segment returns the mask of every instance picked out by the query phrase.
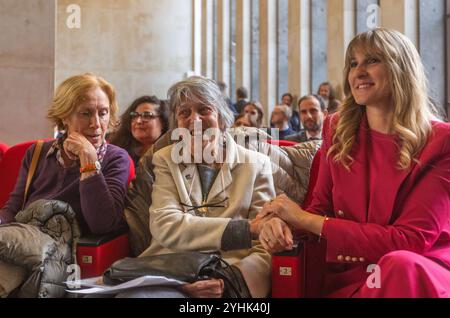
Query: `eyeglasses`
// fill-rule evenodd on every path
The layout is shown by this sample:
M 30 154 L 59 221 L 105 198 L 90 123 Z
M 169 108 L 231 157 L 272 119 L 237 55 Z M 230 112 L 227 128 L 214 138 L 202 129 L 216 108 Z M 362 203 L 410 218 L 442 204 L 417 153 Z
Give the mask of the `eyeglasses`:
M 138 117 L 140 117 L 142 121 L 149 121 L 156 118 L 160 117 L 161 116 L 152 112 L 146 111 L 145 111 L 141 113 L 133 111 L 134 112 L 130 112 L 130 117 L 132 121 L 136 121 Z
M 228 204 L 229 199 L 227 196 L 226 198 L 218 202 L 206 204 L 204 201 L 204 204 L 197 206 L 189 205 L 184 203 L 180 203 L 180 204 L 183 208 L 184 212 L 189 212 L 194 211 L 195 215 L 198 216 L 202 216 L 204 217 L 209 212 L 208 208 L 223 208 L 223 207 L 227 208 L 229 204 L 229 202 Z

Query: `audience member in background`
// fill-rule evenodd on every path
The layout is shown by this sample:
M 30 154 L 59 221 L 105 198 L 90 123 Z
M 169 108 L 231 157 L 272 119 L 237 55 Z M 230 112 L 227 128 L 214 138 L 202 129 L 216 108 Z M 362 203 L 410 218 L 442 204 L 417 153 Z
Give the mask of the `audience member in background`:
M 292 115 L 290 120 L 289 123 L 290 127 L 296 132 L 299 132 L 301 129 L 299 113 L 298 111 L 294 110 L 293 105 L 293 98 L 292 94 L 288 93 L 286 93 L 282 95 L 282 104 L 283 104 L 290 107 L 292 111 Z
M 317 95 L 306 95 L 299 100 L 298 105 L 300 113 L 300 117 L 304 130 L 292 135 L 286 137 L 285 140 L 293 141 L 298 142 L 304 142 L 312 140 L 322 140 L 322 130 L 324 118 L 326 114 L 325 105 L 321 97 Z
M 126 150 L 137 166 L 140 158 L 144 155 L 147 150 L 153 145 L 155 141 L 169 129 L 167 105 L 154 96 L 142 96 L 135 100 L 126 110 L 121 117 L 119 130 L 111 136 L 111 143 Z
M 217 81 L 217 84 L 226 102 L 226 103 L 235 116 L 236 116 L 239 114 L 233 104 L 226 91 L 227 87 L 226 83 L 222 81 Z
M 238 114 L 242 113 L 243 110 L 245 105 L 248 103 L 248 90 L 244 87 L 239 87 L 236 91 L 236 95 L 237 101 L 234 105 L 234 108 Z
M 277 244 L 292 247 L 291 230 L 309 232 L 326 241 L 326 266 L 319 269 L 323 276 L 322 296 L 333 297 L 381 298 L 428 297 L 450 297 L 450 124 L 441 122 L 435 115 L 436 110 L 428 96 L 427 80 L 422 62 L 415 46 L 407 37 L 395 30 L 376 29 L 358 35 L 350 42 L 345 59 L 345 101 L 338 113 L 331 118 L 330 130 L 324 129 L 320 168 L 312 204 L 305 210 L 283 195 L 267 204 L 264 211 L 278 217 L 266 222 L 260 236 L 261 243 L 272 252 L 278 251 Z
M 232 128 L 241 127 L 253 127 L 250 121 L 247 117 L 246 114 L 243 113 L 237 116 L 235 121 L 232 127 Z
M 251 101 L 246 104 L 243 110 L 243 114 L 245 115 L 250 123 L 251 128 L 252 127 L 261 128 L 262 126 L 262 122 L 264 114 L 263 108 L 260 102 L 255 101 Z
M 295 133 L 295 132 L 289 125 L 289 121 L 292 115 L 292 111 L 290 107 L 285 105 L 277 105 L 274 109 L 272 113 L 271 120 L 271 124 L 273 128 L 278 129 L 278 140 L 285 140 L 286 137 Z M 277 137 L 272 134 L 273 139 Z
M 320 85 L 317 94 L 323 98 L 327 112 L 330 114 L 335 113 L 338 109 L 338 108 L 341 104 L 341 102 L 337 99 L 336 99 L 334 90 L 330 82 L 325 82 L 321 84 Z

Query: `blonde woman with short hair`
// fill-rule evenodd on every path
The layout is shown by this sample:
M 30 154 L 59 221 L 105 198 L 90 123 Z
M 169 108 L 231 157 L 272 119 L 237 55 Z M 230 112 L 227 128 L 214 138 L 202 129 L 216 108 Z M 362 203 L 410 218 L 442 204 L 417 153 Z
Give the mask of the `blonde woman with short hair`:
M 61 137 L 43 144 L 40 156 L 25 203 L 24 195 L 26 181 L 35 146 L 31 146 L 26 153 L 21 167 L 16 185 L 4 207 L 0 211 L 0 224 L 14 222 L 14 217 L 22 208 L 39 199 L 59 200 L 69 203 L 75 212 L 83 234 L 103 234 L 116 230 L 123 225 L 123 210 L 129 172 L 130 160 L 126 151 L 118 147 L 106 143 L 105 138 L 107 130 L 117 122 L 118 107 L 113 86 L 101 77 L 89 73 L 70 77 L 61 83 L 57 89 L 48 111 L 48 117 L 63 133 Z
M 383 29 L 376 29 L 358 35 L 352 40 L 347 51 L 345 67 L 345 93 L 347 97 L 339 111 L 330 121 L 324 132 L 320 169 L 312 204 L 304 210 L 283 195 L 265 206 L 264 213 L 278 216 L 265 224 L 260 236 L 261 243 L 272 252 L 292 247 L 291 227 L 314 234 L 326 241 L 326 266 L 322 296 L 331 297 L 450 297 L 450 125 L 439 121 L 427 93 L 427 83 L 423 66 L 418 53 L 411 41 L 399 32 Z M 366 282 L 371 272 L 369 265 L 375 265 L 381 276 L 372 286 Z

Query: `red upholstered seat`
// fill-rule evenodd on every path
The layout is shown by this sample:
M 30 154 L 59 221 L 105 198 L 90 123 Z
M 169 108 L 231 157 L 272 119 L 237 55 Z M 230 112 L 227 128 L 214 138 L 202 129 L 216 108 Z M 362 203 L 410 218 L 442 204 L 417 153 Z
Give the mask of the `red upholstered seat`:
M 292 146 L 297 144 L 297 142 L 284 140 L 268 140 L 266 141 L 270 144 L 281 146 Z
M 292 251 L 273 255 L 272 260 L 272 297 L 277 298 L 317 297 L 320 292 L 321 286 L 321 276 L 315 275 L 315 273 L 321 273 L 318 269 L 324 266 L 324 257 L 322 256 L 324 248 L 324 241 L 321 243 L 316 243 L 300 241 L 297 248 Z M 321 150 L 319 149 L 314 158 L 311 167 L 308 191 L 302 206 L 307 207 L 311 204 L 313 197 L 314 187 L 318 178 L 320 163 Z M 316 269 L 315 271 L 307 270 L 312 268 Z
M 0 142 L 0 162 L 1 162 L 4 155 L 8 148 L 9 148 L 7 144 Z
M 14 188 L 22 162 L 22 160 L 28 148 L 37 141 L 28 141 L 13 146 L 8 149 L 5 154 L 2 161 L 0 163 L 0 207 L 3 207 L 8 199 L 10 194 Z

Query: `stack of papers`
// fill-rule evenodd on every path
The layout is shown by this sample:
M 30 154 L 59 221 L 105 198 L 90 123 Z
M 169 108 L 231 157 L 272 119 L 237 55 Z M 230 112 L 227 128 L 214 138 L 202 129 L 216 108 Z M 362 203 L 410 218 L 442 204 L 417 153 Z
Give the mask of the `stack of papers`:
M 139 287 L 152 286 L 179 286 L 187 283 L 177 280 L 168 278 L 161 276 L 143 276 L 138 278 L 137 278 L 121 284 L 110 286 L 101 284 L 102 280 L 102 277 L 96 277 L 83 280 L 66 282 L 67 286 L 74 286 L 89 287 L 91 288 L 79 289 L 67 289 L 68 292 L 79 294 L 116 294 L 123 291 L 130 289 Z

